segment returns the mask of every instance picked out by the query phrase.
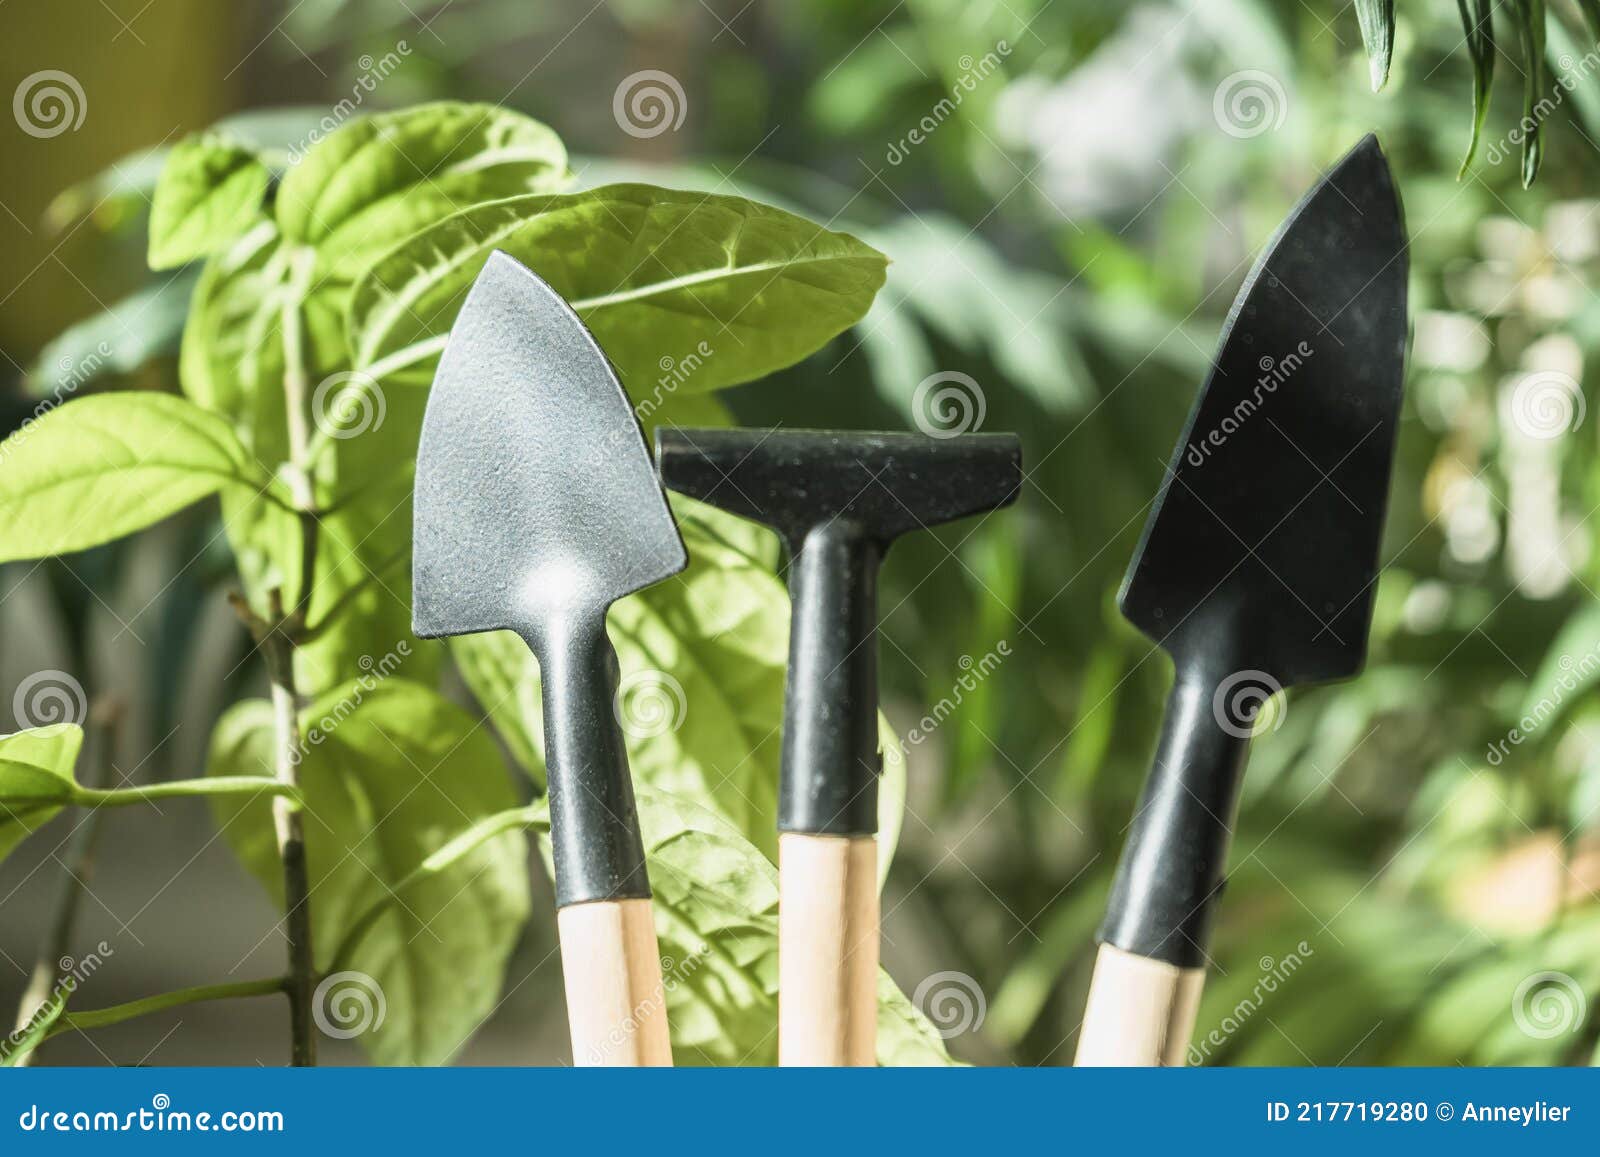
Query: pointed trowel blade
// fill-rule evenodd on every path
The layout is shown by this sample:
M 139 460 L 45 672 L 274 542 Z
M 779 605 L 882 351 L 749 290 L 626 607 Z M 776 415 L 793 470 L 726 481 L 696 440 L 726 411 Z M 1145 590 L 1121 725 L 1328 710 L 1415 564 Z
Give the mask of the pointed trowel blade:
M 551 287 L 511 257 L 496 251 L 476 280 L 451 331 L 428 401 L 418 453 L 414 509 L 413 629 L 422 638 L 507 628 L 534 635 L 562 616 L 603 610 L 613 601 L 684 569 L 687 557 L 630 402 L 606 357 L 572 309 Z
M 1119 598 L 1125 616 L 1173 654 L 1179 665 L 1200 661 L 1223 671 L 1260 670 L 1283 686 L 1352 675 L 1364 660 L 1379 546 L 1400 411 L 1406 326 L 1407 242 L 1395 183 L 1376 138 L 1369 135 L 1308 193 L 1255 264 L 1233 306 L 1216 359 L 1178 443 Z

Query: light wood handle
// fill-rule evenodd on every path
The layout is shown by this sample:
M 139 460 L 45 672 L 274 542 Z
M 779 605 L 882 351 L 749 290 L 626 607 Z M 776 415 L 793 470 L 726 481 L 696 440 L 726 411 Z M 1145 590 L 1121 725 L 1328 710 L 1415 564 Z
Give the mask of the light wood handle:
M 664 990 L 650 900 L 626 899 L 572 904 L 558 909 L 557 919 L 574 1064 L 580 1067 L 607 1066 L 668 1066 L 672 1064 Z
M 876 1062 L 877 977 L 879 962 L 879 911 L 876 838 L 784 833 L 780 835 L 779 1059 L 782 1066 L 873 1066 Z
M 1074 1064 L 1081 1066 L 1183 1066 L 1190 1043 L 1204 980 L 1203 968 L 1180 968 L 1169 963 L 1137 956 L 1103 943 L 1099 949 Z

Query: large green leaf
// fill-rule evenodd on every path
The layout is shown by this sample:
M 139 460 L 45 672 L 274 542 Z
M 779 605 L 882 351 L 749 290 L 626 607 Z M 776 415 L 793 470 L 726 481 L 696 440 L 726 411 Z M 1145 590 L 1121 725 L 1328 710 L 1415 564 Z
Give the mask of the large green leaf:
M 111 393 L 70 401 L 24 426 L 0 444 L 0 561 L 53 555 L 91 547 L 138 530 L 224 488 L 239 487 L 254 493 L 268 489 L 271 476 L 248 455 L 225 421 L 182 398 L 157 393 Z
M 1458 176 L 1464 175 L 1476 152 L 1487 112 L 1496 52 L 1493 25 L 1493 0 L 1457 0 L 1465 34 L 1465 39 L 1473 71 L 1473 107 L 1472 130 L 1468 148 L 1461 164 Z
M 732 824 L 769 859 L 776 855 L 776 805 L 790 612 L 786 589 L 773 573 L 777 542 L 768 531 L 704 505 L 673 498 L 691 561 L 685 573 L 615 604 L 607 625 L 621 665 L 620 713 L 635 781 L 698 800 Z M 538 667 L 523 640 L 507 631 L 454 638 L 451 650 L 466 681 L 519 762 L 543 785 L 542 711 Z M 903 813 L 905 762 L 886 721 L 879 730 L 885 755 L 880 794 L 880 869 L 888 870 Z
M 636 793 L 648 861 L 675 1063 L 682 1064 L 773 1065 L 777 1058 L 777 873 L 771 862 L 723 817 L 687 798 L 640 784 Z M 938 1034 L 884 973 L 879 984 L 878 1058 L 885 1065 L 946 1065 L 951 1063 Z M 548 817 L 539 825 L 548 862 Z
M 63 723 L 0 736 L 0 860 L 5 857 L 32 832 L 50 821 L 73 796 L 75 787 L 73 770 L 83 738 L 82 730 L 75 724 Z
M 351 304 L 350 329 L 355 368 L 387 382 L 427 384 L 459 306 L 490 252 L 499 248 L 530 267 L 568 300 L 594 333 L 634 397 L 645 398 L 660 384 L 663 366 L 696 360 L 693 370 L 672 384 L 674 392 L 704 392 L 755 379 L 809 355 L 864 315 L 886 275 L 884 255 L 849 235 L 834 232 L 792 214 L 737 197 L 682 192 L 641 185 L 616 185 L 570 195 L 521 197 L 468 210 L 428 228 L 378 262 L 359 283 Z
M 1546 76 L 1545 43 L 1545 0 L 1513 0 L 1512 8 L 1523 59 L 1524 85 L 1521 179 L 1524 188 L 1531 187 L 1539 168 L 1542 156 L 1542 122 L 1548 110 L 1542 107 Z
M 457 211 L 482 202 L 527 193 L 556 191 L 568 182 L 566 151 L 558 136 L 545 125 L 497 105 L 442 102 L 350 121 L 319 142 L 285 175 L 276 198 L 276 218 L 284 235 L 291 243 L 313 246 L 318 250 L 319 276 L 348 281 L 358 276 L 365 265 L 403 239 Z
M 152 270 L 170 268 L 212 254 L 246 232 L 261 215 L 271 173 L 253 151 L 215 134 L 201 134 L 178 143 L 167 158 L 154 193 L 149 222 L 148 260 Z
M 482 728 L 427 687 L 379 671 L 324 697 L 302 713 L 308 741 L 298 770 L 303 791 L 315 945 L 320 966 L 327 966 L 352 922 L 391 893 L 434 852 L 478 820 L 511 807 L 514 799 L 493 742 Z M 385 1064 L 440 1064 L 456 1052 L 497 1003 L 507 959 L 528 913 L 526 839 L 515 831 L 502 833 L 440 871 L 408 884 L 400 901 L 392 904 L 339 964 L 370 979 L 356 983 L 383 993 L 384 1022 L 359 1037 L 374 1059 Z M 239 703 L 222 718 L 213 735 L 209 770 L 214 774 L 271 774 L 273 743 L 272 709 L 262 700 Z M 243 861 L 281 903 L 282 879 L 271 828 L 261 804 L 239 805 L 230 798 L 215 805 L 225 834 Z M 337 1024 L 335 1008 L 324 1011 Z
M 1388 78 L 1393 46 L 1395 22 L 1394 0 L 1356 0 L 1355 6 L 1362 38 L 1368 55 L 1373 92 L 1380 90 Z

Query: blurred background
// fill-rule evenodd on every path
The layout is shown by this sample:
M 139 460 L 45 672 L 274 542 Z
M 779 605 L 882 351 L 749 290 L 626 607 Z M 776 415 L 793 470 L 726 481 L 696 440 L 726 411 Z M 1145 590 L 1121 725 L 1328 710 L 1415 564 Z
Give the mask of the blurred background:
M 1021 431 L 1030 477 L 1019 515 L 902 542 L 885 568 L 885 710 L 903 737 L 1002 641 L 1010 655 L 909 752 L 908 815 L 885 897 L 885 965 L 971 1063 L 1068 1063 L 1109 878 L 1153 747 L 1171 665 L 1116 614 L 1114 593 L 1230 302 L 1255 253 L 1324 166 L 1376 129 L 1398 175 L 1410 229 L 1414 342 L 1368 671 L 1350 684 L 1296 692 L 1270 710 L 1252 754 L 1224 913 L 1192 1060 L 1226 1064 L 1591 1063 L 1600 1031 L 1600 560 L 1594 555 L 1600 460 L 1587 368 L 1599 345 L 1600 59 L 1568 4 L 1551 4 L 1542 172 L 1524 191 L 1514 138 L 1528 63 L 1507 20 L 1478 158 L 1457 178 L 1471 129 L 1473 76 L 1456 5 L 1436 0 L 1401 5 L 1389 86 L 1374 96 L 1353 5 L 1250 0 L 784 1 L 257 0 L 62 0 L 0 7 L 0 88 L 58 69 L 78 85 L 82 123 L 46 138 L 0 120 L 0 411 L 9 430 L 52 392 L 77 383 L 174 389 L 176 343 L 194 274 L 144 271 L 144 219 L 161 147 L 231 115 L 287 145 L 345 100 L 369 112 L 442 97 L 500 102 L 546 121 L 566 139 L 582 186 L 624 178 L 747 193 L 868 239 L 895 262 L 867 320 L 799 367 L 724 395 L 744 423 L 911 429 L 955 403 L 980 411 L 981 429 Z M 201 508 L 133 539 L 62 561 L 0 567 L 0 689 L 47 668 L 74 672 L 96 706 L 86 767 L 137 779 L 198 775 L 209 725 L 225 705 L 263 685 L 225 596 L 231 566 L 222 544 L 187 568 L 216 513 Z M 205 806 L 180 800 L 153 817 L 105 816 L 76 940 L 114 939 L 119 965 L 95 983 L 97 1006 L 187 984 L 263 975 L 280 957 L 270 902 L 222 846 Z M 282 1063 L 282 1009 L 260 1001 L 208 1006 L 51 1042 L 43 1063 Z M 544 884 L 500 1009 L 459 1058 L 466 1063 L 561 1062 L 567 1053 L 548 889 Z M 0 866 L 0 1009 L 9 1015 L 50 932 L 69 848 L 46 835 Z M 624 82 L 646 70 L 671 77 L 682 121 L 667 132 L 627 131 Z M 52 338 L 109 307 L 120 320 L 62 347 Z M 957 1004 L 941 1008 L 939 973 L 960 974 Z M 355 1047 L 328 1041 L 328 1061 L 359 1063 Z

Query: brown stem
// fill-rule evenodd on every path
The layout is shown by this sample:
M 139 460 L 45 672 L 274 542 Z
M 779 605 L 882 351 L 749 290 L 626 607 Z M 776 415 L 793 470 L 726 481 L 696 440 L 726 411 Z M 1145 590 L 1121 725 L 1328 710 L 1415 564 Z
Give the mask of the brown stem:
M 97 808 L 83 812 L 68 841 L 51 927 L 36 959 L 17 1009 L 16 1030 L 22 1031 L 50 999 L 63 975 L 63 962 L 69 952 L 83 893 L 92 874 L 94 842 L 100 813 Z M 95 738 L 94 758 L 80 776 L 81 786 L 98 789 L 108 784 L 121 713 L 120 700 L 108 698 L 97 701 L 90 713 L 90 729 Z M 37 1048 L 17 1061 L 19 1065 L 30 1065 L 37 1055 Z

